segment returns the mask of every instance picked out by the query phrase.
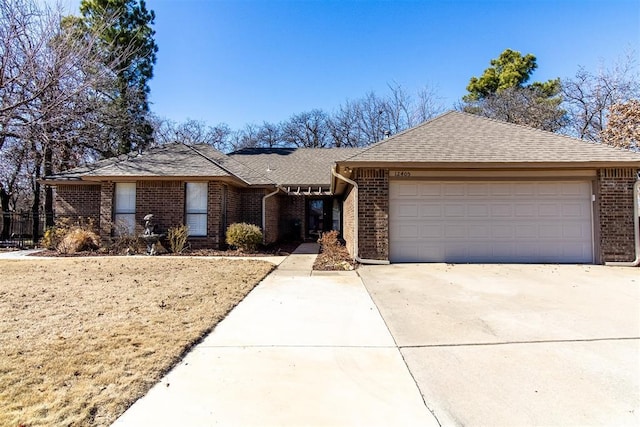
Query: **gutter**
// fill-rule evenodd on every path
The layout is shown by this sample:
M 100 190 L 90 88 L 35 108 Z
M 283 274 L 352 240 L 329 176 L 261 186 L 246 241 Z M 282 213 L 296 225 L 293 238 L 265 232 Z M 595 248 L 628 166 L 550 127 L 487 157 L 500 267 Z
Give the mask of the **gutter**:
M 266 244 L 266 200 L 271 197 L 275 195 L 280 191 L 280 187 L 278 186 L 277 186 L 275 191 L 272 192 L 262 197 L 262 220 L 263 240 L 263 244 Z
M 358 230 L 359 224 L 358 220 L 359 216 L 358 197 L 358 186 L 356 182 L 337 173 L 336 170 L 336 166 L 334 165 L 331 170 L 333 176 L 353 186 L 354 190 L 354 252 L 354 260 L 362 264 L 383 265 L 387 265 L 391 263 L 387 260 L 362 259 L 358 255 L 359 250 L 358 237 Z
M 640 172 L 638 172 L 633 188 L 634 206 L 634 230 L 635 252 L 635 259 L 630 262 L 605 262 L 605 266 L 613 266 L 636 267 L 640 265 L 640 238 L 639 234 L 640 230 L 640 222 L 639 213 L 638 198 L 640 187 Z

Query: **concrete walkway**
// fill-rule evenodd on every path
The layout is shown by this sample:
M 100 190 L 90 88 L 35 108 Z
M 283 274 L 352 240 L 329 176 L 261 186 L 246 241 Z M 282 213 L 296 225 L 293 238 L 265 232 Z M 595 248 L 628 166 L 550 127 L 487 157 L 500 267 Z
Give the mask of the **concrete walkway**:
M 375 305 L 355 272 L 315 275 L 311 271 L 318 249 L 316 244 L 303 244 L 260 284 L 177 366 L 115 422 L 114 426 L 285 426 L 438 426 L 437 422 L 423 402 L 421 395 Z

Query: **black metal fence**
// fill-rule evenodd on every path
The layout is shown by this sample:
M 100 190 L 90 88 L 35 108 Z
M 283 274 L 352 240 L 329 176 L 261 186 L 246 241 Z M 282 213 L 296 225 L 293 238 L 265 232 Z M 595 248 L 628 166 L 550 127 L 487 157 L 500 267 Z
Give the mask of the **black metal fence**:
M 0 212 L 1 221 L 0 222 L 0 247 L 10 247 L 25 248 L 34 247 L 43 235 L 48 224 L 53 224 L 53 216 L 42 213 L 35 215 L 31 212 Z

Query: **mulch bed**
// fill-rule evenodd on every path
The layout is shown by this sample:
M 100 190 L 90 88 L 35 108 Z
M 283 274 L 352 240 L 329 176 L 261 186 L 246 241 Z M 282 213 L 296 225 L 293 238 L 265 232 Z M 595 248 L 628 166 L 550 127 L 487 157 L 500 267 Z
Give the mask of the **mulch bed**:
M 186 250 L 181 253 L 160 253 L 156 256 L 216 256 L 239 257 L 244 257 L 249 256 L 253 257 L 284 256 L 290 255 L 300 244 L 300 242 L 284 242 L 282 243 L 269 245 L 265 247 L 260 248 L 255 252 L 249 253 L 234 249 L 221 250 L 209 249 L 204 249 Z M 44 250 L 30 255 L 32 256 L 45 257 L 81 257 L 104 256 L 124 256 L 126 255 L 110 252 L 105 249 L 95 251 L 86 251 L 74 253 L 63 253 L 53 250 Z M 139 253 L 138 255 L 145 253 Z

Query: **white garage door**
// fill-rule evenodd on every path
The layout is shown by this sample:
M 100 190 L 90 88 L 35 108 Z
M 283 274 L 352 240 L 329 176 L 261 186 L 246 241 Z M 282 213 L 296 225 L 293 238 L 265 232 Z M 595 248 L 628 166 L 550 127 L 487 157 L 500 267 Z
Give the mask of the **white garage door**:
M 395 262 L 506 262 L 539 263 L 546 262 L 593 263 L 591 185 L 587 182 L 418 182 L 391 181 L 390 186 L 390 261 Z

